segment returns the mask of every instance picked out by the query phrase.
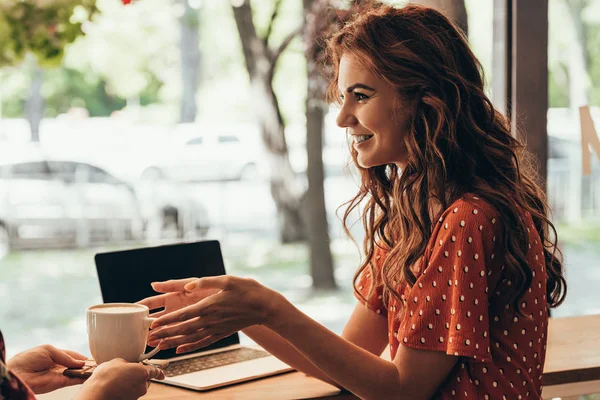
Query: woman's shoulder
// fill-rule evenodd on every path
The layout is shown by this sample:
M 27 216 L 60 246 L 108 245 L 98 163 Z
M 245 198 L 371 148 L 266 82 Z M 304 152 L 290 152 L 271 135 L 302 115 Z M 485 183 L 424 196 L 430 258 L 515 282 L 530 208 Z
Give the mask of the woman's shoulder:
M 446 236 L 453 238 L 460 236 L 472 240 L 480 236 L 482 240 L 493 239 L 502 234 L 503 226 L 500 214 L 496 208 L 488 201 L 484 198 L 475 194 L 468 193 L 455 200 L 452 204 L 441 213 L 438 220 L 433 228 L 431 240 L 438 241 Z
M 442 213 L 440 219 L 445 219 L 454 215 L 456 219 L 466 215 L 473 216 L 468 219 L 470 220 L 475 221 L 486 219 L 491 222 L 495 223 L 499 218 L 500 214 L 496 208 L 486 199 L 476 194 L 468 193 L 463 195 L 456 200 L 446 209 Z

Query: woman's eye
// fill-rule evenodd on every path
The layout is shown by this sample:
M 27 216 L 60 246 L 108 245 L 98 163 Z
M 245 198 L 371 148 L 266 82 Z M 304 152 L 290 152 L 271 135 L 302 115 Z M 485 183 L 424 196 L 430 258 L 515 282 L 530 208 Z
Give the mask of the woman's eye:
M 369 98 L 368 96 L 362 93 L 358 92 L 354 92 L 355 98 L 357 101 L 361 101 L 366 100 Z

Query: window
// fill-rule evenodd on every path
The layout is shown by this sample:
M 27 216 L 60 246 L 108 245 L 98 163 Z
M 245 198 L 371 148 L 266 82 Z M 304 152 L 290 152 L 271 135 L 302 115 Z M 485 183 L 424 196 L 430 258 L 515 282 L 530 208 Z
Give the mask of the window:
M 203 137 L 197 137 L 190 140 L 185 144 L 187 145 L 202 145 L 203 143 Z
M 600 281 L 598 273 L 600 254 L 600 155 L 591 150 L 591 174 L 585 175 L 582 168 L 581 121 L 579 106 L 589 106 L 596 130 L 600 134 L 600 55 L 598 44 L 600 36 L 599 1 L 581 1 L 549 0 L 548 59 L 548 85 L 549 89 L 548 128 L 549 149 L 547 190 L 553 221 L 557 228 L 559 245 L 564 254 L 568 286 L 568 294 L 564 304 L 555 310 L 554 316 L 567 316 L 597 313 L 600 309 L 600 295 L 596 289 Z
M 50 171 L 47 163 L 43 161 L 38 162 L 31 162 L 14 164 L 11 169 L 10 176 L 15 179 L 50 179 Z
M 218 141 L 219 144 L 235 143 L 239 143 L 241 141 L 235 136 L 219 136 Z

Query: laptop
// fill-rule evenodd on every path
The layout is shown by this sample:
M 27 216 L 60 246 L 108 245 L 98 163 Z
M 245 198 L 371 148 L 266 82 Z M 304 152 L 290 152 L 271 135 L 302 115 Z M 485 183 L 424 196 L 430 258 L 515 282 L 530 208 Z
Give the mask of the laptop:
M 225 269 L 219 241 L 213 240 L 141 248 L 129 250 L 99 253 L 94 256 L 99 282 L 104 303 L 125 302 L 136 302 L 144 298 L 158 294 L 151 288 L 151 282 L 197 277 L 225 275 Z M 164 365 L 166 379 L 158 382 L 200 391 L 207 390 L 245 381 L 292 371 L 291 367 L 262 349 L 240 345 L 239 335 L 236 333 L 205 348 L 183 355 L 175 353 L 175 349 L 161 351 L 149 362 Z

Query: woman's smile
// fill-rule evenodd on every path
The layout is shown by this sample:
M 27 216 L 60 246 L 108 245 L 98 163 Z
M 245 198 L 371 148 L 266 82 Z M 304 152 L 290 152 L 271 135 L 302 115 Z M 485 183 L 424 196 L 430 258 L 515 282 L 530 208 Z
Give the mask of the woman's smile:
M 356 135 L 354 138 L 356 144 L 359 144 L 372 138 L 374 136 L 372 135 Z

